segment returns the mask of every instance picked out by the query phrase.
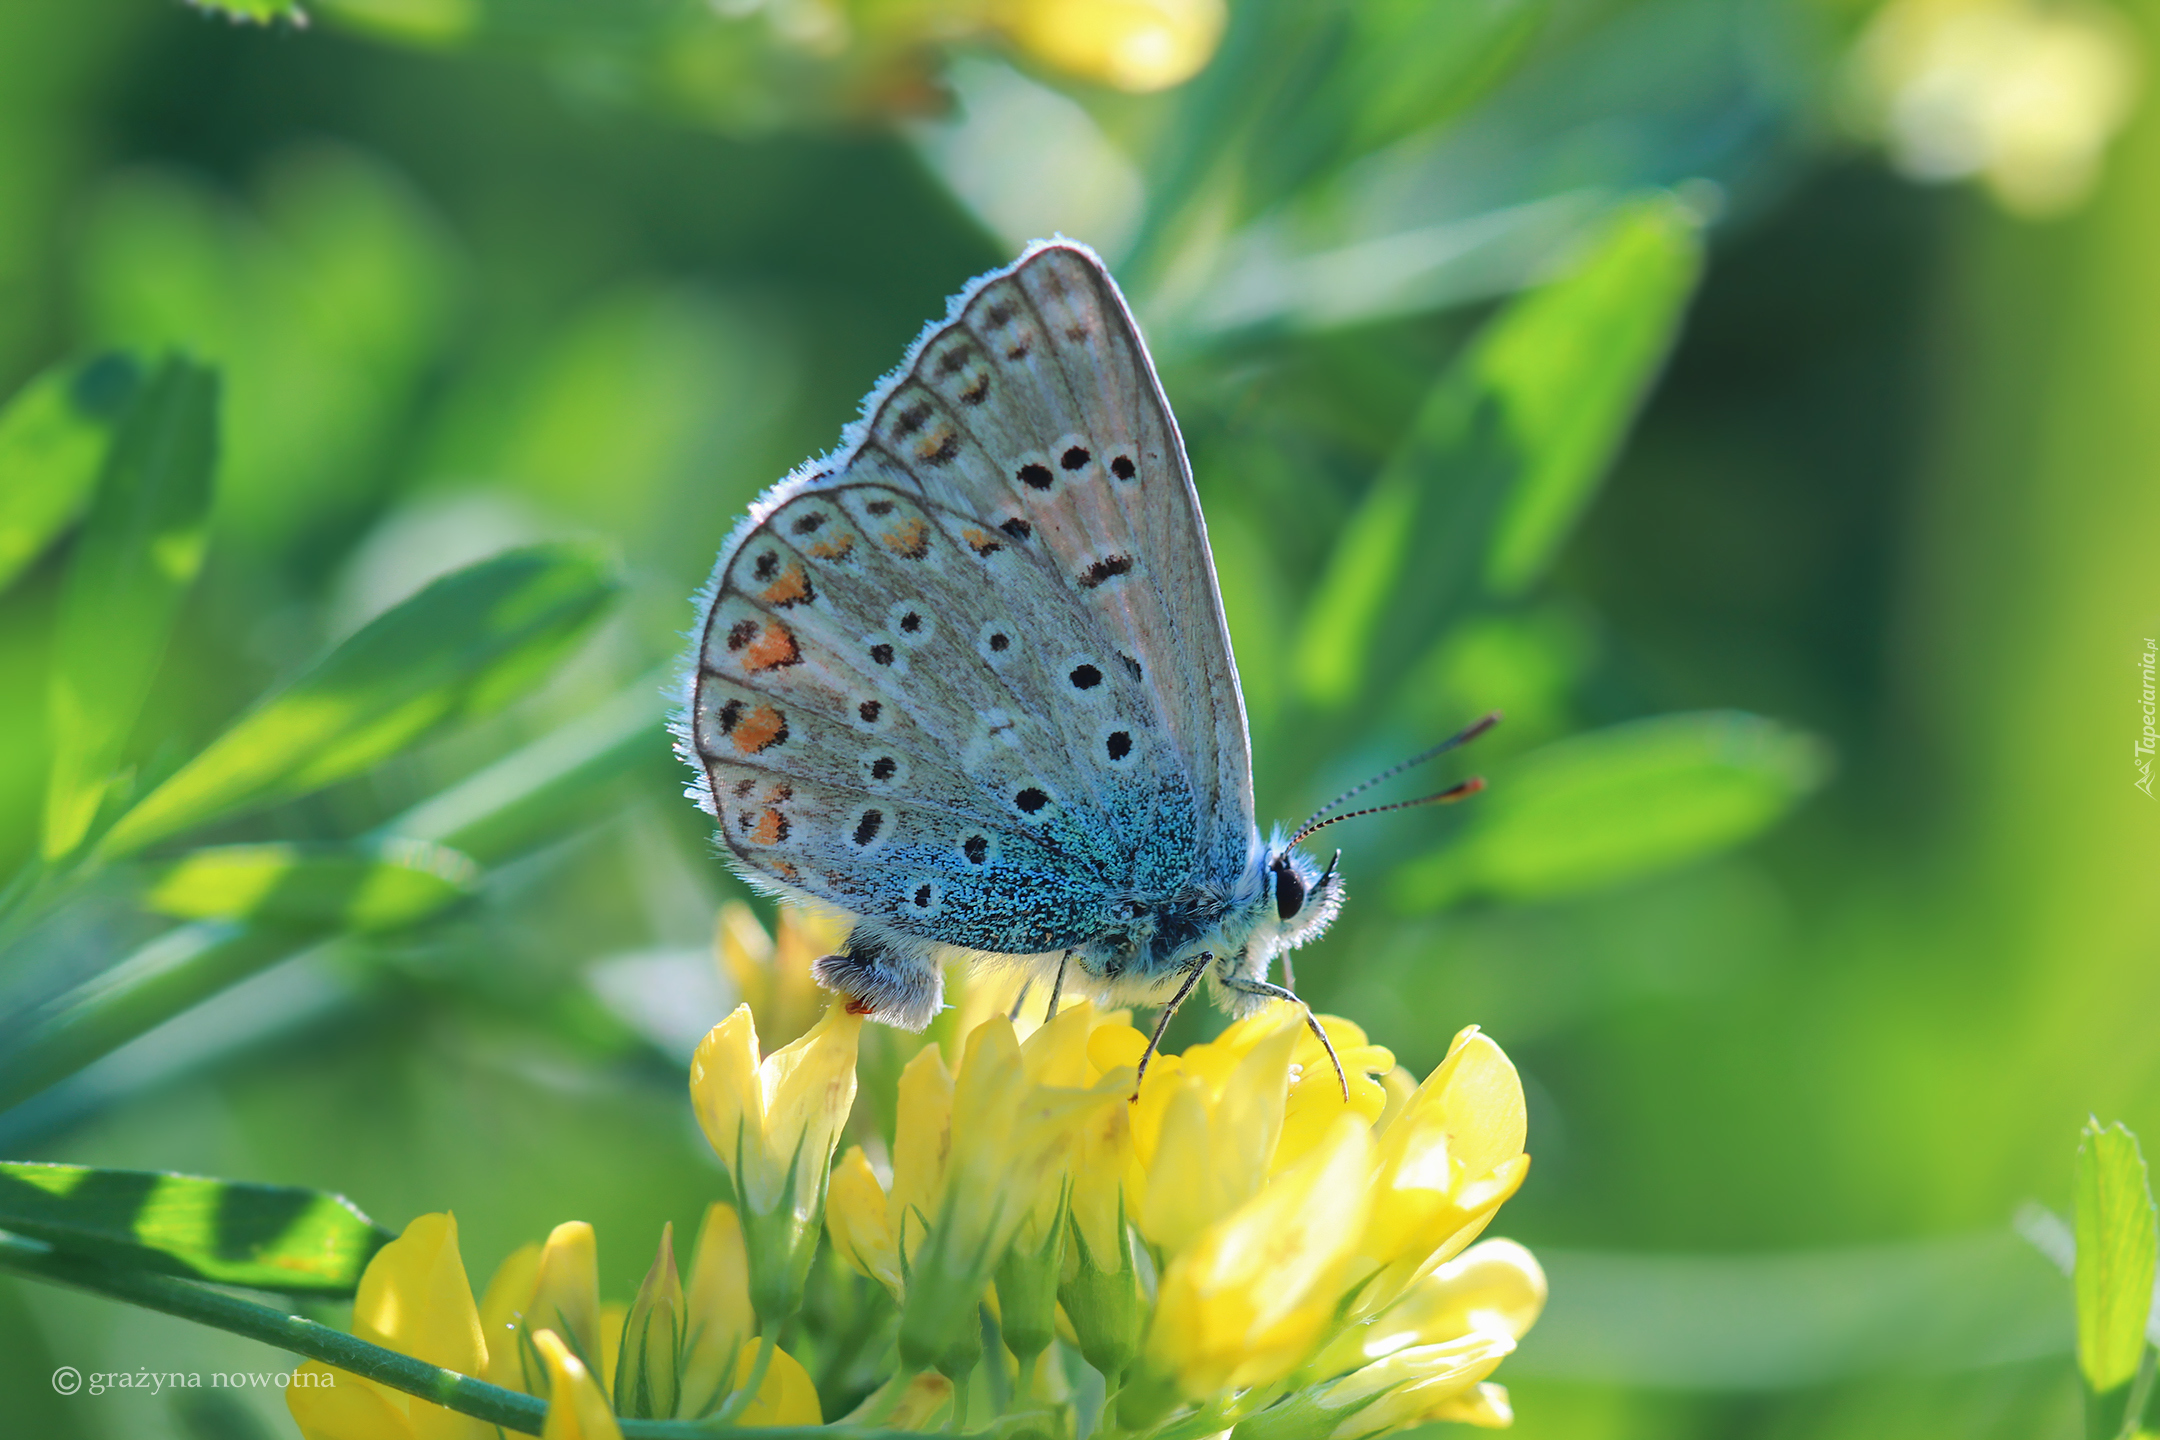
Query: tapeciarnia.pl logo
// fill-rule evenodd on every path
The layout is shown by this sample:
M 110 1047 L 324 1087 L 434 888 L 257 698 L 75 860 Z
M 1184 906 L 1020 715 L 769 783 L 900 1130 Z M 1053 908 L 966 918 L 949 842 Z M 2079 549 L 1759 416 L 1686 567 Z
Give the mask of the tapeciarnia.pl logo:
M 2150 798 L 2154 797 L 2153 768 L 2156 746 L 2160 746 L 2160 733 L 2156 733 L 2156 662 L 2160 662 L 2160 648 L 2153 637 L 2147 637 L 2138 663 L 2141 679 L 2140 707 L 2142 716 L 2141 729 L 2134 748 L 2134 762 L 2137 773 L 2136 787 Z

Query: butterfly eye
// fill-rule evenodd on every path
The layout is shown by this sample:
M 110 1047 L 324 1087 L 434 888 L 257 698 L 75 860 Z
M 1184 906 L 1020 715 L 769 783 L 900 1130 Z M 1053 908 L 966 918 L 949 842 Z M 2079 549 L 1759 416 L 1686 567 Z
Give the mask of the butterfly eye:
M 1306 895 L 1306 888 L 1302 879 L 1290 865 L 1288 855 L 1277 858 L 1272 867 L 1276 878 L 1276 900 L 1279 919 L 1286 922 L 1294 918 L 1302 908 Z

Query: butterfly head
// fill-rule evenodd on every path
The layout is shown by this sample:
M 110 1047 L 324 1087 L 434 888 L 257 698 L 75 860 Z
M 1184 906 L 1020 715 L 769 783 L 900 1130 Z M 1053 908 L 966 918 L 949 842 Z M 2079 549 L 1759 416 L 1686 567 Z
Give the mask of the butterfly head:
M 1278 948 L 1290 949 L 1317 938 L 1334 918 L 1343 901 L 1343 887 L 1337 871 L 1341 851 L 1337 850 L 1324 869 L 1311 857 L 1289 845 L 1270 846 L 1273 853 L 1267 867 L 1267 892 L 1278 928 Z

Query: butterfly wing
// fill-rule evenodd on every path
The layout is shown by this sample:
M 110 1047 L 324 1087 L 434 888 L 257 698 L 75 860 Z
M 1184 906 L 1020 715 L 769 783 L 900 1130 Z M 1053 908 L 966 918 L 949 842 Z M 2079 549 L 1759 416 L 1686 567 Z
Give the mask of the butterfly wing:
M 1252 822 L 1245 720 L 1196 499 L 1179 437 L 1131 318 L 1099 262 L 1080 248 L 1052 244 L 972 285 L 879 392 L 838 456 L 778 486 L 724 553 L 710 593 L 685 735 L 727 844 L 745 872 L 922 939 L 993 953 L 1030 954 L 1079 944 L 1106 929 L 1117 896 L 1170 893 L 1244 862 Z
M 1247 722 L 1205 528 L 1182 440 L 1135 322 L 1109 273 L 1090 249 L 1069 242 L 1037 243 L 1013 266 L 977 280 L 955 303 L 952 317 L 925 335 L 884 395 L 869 407 L 859 458 L 907 474 L 930 500 L 979 515 L 1022 519 L 1061 567 L 1063 582 L 1117 642 L 1123 667 L 1138 669 L 1193 788 L 1202 817 L 1205 874 L 1232 875 L 1244 866 L 1254 820 Z

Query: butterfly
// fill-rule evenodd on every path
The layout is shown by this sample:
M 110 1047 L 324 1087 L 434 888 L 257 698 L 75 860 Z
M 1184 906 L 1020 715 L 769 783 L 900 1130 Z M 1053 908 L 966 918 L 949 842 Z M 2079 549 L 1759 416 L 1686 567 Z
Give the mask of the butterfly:
M 816 979 L 862 1015 L 919 1031 L 942 1004 L 942 961 L 955 955 L 1052 979 L 1050 1014 L 1069 983 L 1106 1004 L 1163 1005 L 1162 1024 L 1204 977 L 1221 1007 L 1238 1015 L 1296 995 L 1268 978 L 1275 961 L 1323 934 L 1344 901 L 1341 875 L 1297 847 L 1322 821 L 1264 837 L 1256 824 L 1246 715 L 1200 506 L 1179 432 L 1132 314 L 1102 261 L 1086 246 L 1063 239 L 1032 244 L 1015 263 L 971 281 L 869 396 L 836 452 L 803 465 L 760 498 L 726 544 L 704 592 L 676 741 L 696 777 L 687 793 L 714 817 L 733 868 L 762 892 L 844 913 L 852 927 L 842 949 L 815 962 Z M 1488 720 L 1412 762 L 1461 743 Z

